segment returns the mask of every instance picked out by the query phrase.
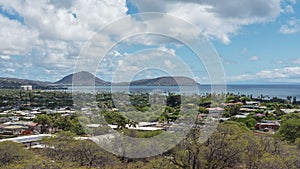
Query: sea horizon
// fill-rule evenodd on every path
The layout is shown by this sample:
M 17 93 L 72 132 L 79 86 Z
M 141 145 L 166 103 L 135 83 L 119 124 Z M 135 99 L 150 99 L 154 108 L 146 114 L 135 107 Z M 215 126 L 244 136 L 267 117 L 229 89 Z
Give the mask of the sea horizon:
M 211 85 L 206 84 L 202 84 L 198 86 L 199 90 L 195 92 L 201 95 L 204 95 L 208 93 L 219 93 L 221 90 L 221 93 L 232 93 L 240 95 L 244 95 L 248 96 L 252 95 L 252 97 L 258 97 L 262 95 L 268 98 L 276 97 L 285 99 L 288 96 L 297 97 L 295 98 L 300 98 L 300 84 L 229 84 L 225 85 L 223 89 L 220 90 L 215 90 L 218 92 L 211 91 Z M 95 91 L 99 91 L 108 92 L 112 91 L 115 92 L 136 92 L 140 91 L 147 92 L 151 92 L 160 90 L 162 92 L 187 93 L 192 93 L 195 91 L 195 87 L 191 86 L 183 86 L 185 92 L 180 92 L 179 87 L 177 86 L 95 86 Z M 73 86 L 69 86 L 67 91 L 71 91 L 74 89 L 78 91 L 87 89 L 91 89 L 91 86 L 77 86 L 74 88 Z M 218 89 L 219 85 L 214 85 Z

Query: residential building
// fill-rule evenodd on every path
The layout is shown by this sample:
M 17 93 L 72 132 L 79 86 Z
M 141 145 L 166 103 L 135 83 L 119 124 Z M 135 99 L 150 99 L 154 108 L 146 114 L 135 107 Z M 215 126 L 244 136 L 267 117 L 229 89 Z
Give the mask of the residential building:
M 22 85 L 21 88 L 21 90 L 32 90 L 32 88 L 33 90 L 32 85 Z
M 274 121 L 266 120 L 267 121 L 263 121 L 259 123 L 256 123 L 255 128 L 257 130 L 264 131 L 268 132 L 266 131 L 274 131 L 274 132 L 278 131 L 279 127 L 280 127 L 280 123 L 278 121 Z

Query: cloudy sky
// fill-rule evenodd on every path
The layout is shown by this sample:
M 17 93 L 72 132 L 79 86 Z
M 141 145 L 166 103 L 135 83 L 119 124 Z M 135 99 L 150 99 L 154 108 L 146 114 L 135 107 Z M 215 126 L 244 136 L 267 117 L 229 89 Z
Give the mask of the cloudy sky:
M 56 81 L 66 75 L 78 70 L 79 63 L 84 62 L 89 58 L 85 66 L 96 70 L 97 76 L 106 80 L 111 80 L 116 72 L 137 72 L 134 77 L 138 78 L 153 77 L 170 74 L 170 70 L 178 70 L 174 74 L 189 76 L 188 70 L 192 71 L 194 78 L 201 83 L 209 83 L 212 75 L 207 71 L 207 67 L 196 58 L 186 45 L 171 37 L 164 37 L 160 35 L 141 34 L 126 38 L 121 42 L 116 43 L 113 39 L 127 35 L 128 30 L 135 32 L 150 31 L 165 33 L 169 32 L 190 42 L 200 35 L 208 39 L 211 43 L 210 49 L 215 49 L 224 68 L 225 77 L 228 83 L 300 83 L 300 4 L 295 0 L 229 0 L 225 2 L 221 0 L 74 0 L 16 0 L 12 1 L 0 0 L 0 77 L 12 77 L 39 80 Z M 101 40 L 101 45 L 110 49 L 100 64 L 96 58 L 89 57 L 90 52 L 95 56 L 105 50 L 87 50 L 87 43 L 92 40 Z M 165 13 L 179 20 L 166 17 L 145 17 L 136 13 L 140 12 L 154 12 Z M 199 31 L 195 31 L 188 25 L 180 24 L 181 19 L 194 26 Z M 166 69 L 145 69 L 148 65 L 154 68 L 156 64 Z M 88 66 L 90 62 L 96 62 L 98 67 Z M 106 26 L 116 22 L 120 23 L 113 26 Z M 104 26 L 109 32 L 101 31 Z

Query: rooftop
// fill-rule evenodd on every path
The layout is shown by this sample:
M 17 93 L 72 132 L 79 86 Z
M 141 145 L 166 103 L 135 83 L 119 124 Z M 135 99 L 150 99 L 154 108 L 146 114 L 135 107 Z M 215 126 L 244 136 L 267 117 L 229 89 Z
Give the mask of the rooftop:
M 21 143 L 32 142 L 40 140 L 45 137 L 49 137 L 53 135 L 49 134 L 40 134 L 38 135 L 23 136 L 15 137 L 16 138 L 1 139 L 0 142 L 7 141 L 11 141 Z

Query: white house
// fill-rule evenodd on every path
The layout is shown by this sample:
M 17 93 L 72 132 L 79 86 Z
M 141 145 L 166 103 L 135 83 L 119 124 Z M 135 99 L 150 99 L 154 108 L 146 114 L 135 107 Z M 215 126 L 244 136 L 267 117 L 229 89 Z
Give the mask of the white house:
M 33 90 L 32 85 L 22 85 L 21 88 L 21 90 L 32 90 L 32 88 Z

